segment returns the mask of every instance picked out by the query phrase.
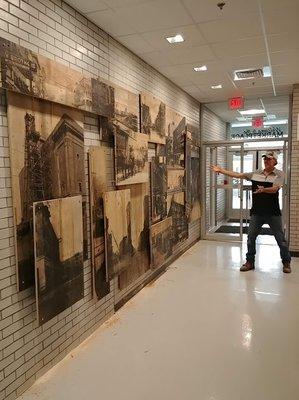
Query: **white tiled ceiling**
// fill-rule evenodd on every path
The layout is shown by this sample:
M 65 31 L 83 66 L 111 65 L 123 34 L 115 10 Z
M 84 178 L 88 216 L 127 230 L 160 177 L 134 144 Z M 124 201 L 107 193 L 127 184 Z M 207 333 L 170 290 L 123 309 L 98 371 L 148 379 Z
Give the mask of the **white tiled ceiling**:
M 226 4 L 221 11 L 217 6 L 218 0 L 66 0 L 71 5 L 104 30 L 201 102 L 222 102 L 235 95 L 251 98 L 261 98 L 284 95 L 291 93 L 293 84 L 299 82 L 299 25 L 298 21 L 299 11 L 299 0 L 224 0 Z M 258 68 L 272 64 L 273 78 L 265 78 L 259 81 L 233 81 L 233 73 L 234 69 Z M 165 38 L 180 33 L 186 40 L 182 43 L 170 45 Z M 202 64 L 208 65 L 208 72 L 193 72 L 193 67 Z M 211 85 L 222 83 L 223 90 L 212 90 Z M 269 47 L 269 54 L 266 49 L 266 40 Z M 265 27 L 266 35 L 263 34 L 263 22 Z

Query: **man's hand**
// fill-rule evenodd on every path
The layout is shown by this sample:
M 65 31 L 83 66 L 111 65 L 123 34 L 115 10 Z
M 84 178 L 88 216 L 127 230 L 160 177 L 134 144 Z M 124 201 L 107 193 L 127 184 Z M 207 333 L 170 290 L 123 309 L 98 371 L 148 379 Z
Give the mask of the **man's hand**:
M 212 165 L 211 168 L 211 170 L 215 172 L 216 173 L 222 173 L 222 168 L 216 165 Z
M 259 188 L 257 189 L 252 193 L 256 194 L 260 193 L 264 193 L 264 187 L 262 186 L 256 186 Z

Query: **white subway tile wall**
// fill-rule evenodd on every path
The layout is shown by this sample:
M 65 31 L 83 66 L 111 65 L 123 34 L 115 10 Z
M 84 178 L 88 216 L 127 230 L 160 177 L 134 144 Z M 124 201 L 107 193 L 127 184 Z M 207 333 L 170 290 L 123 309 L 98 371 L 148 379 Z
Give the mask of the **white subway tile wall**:
M 116 281 L 111 281 L 111 293 L 98 302 L 92 297 L 90 253 L 84 265 L 85 298 L 41 327 L 37 327 L 34 288 L 17 293 L 12 200 L 11 195 L 11 179 L 5 91 L 0 91 L 0 342 L 0 399 L 14 399 L 32 385 L 36 379 L 57 363 L 69 352 L 86 338 L 101 324 L 114 313 L 114 304 L 126 295 L 149 276 L 150 272 L 122 292 L 118 291 Z M 61 0 L 0 0 L 0 36 L 68 66 L 87 75 L 108 79 L 136 93 L 146 90 L 154 94 L 167 104 L 186 116 L 189 122 L 199 124 L 199 103 L 176 86 Z M 85 118 L 85 136 L 86 154 L 89 145 L 100 145 L 95 117 L 88 114 Z M 190 225 L 189 238 L 178 251 L 184 250 L 199 237 L 199 221 Z M 113 151 L 107 146 L 107 159 L 112 189 L 114 172 Z M 86 157 L 86 176 L 87 174 L 87 155 Z

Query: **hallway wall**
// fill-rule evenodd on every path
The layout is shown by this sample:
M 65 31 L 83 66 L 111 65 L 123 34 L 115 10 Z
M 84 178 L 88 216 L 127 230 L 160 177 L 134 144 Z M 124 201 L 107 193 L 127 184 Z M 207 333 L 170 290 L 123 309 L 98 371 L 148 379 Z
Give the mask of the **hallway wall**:
M 202 141 L 219 141 L 227 139 L 227 123 L 225 122 L 214 113 L 210 110 L 203 106 L 201 114 L 201 123 Z M 226 216 L 226 194 L 224 190 L 220 192 L 218 189 L 217 196 L 217 211 L 216 215 L 217 217 L 217 221 L 222 221 Z M 209 224 L 210 207 L 210 187 L 209 183 L 210 169 L 210 165 L 206 165 L 206 180 L 207 184 L 206 189 L 206 224 Z M 218 154 L 218 162 L 224 169 L 227 165 L 227 160 L 226 153 L 225 149 L 219 149 Z
M 295 84 L 293 89 L 292 114 L 292 129 L 291 134 L 292 134 L 291 157 L 291 174 L 290 197 L 290 250 L 294 255 L 299 256 L 299 189 L 299 134 L 298 130 L 299 120 L 299 84 Z
M 0 116 L 0 339 L 0 399 L 12 400 L 33 384 L 36 379 L 56 364 L 69 352 L 86 338 L 101 324 L 114 313 L 114 304 L 152 275 L 151 271 L 120 293 L 114 280 L 111 284 L 111 293 L 98 302 L 92 297 L 90 253 L 84 265 L 84 284 L 85 298 L 41 327 L 37 327 L 34 288 L 17 293 L 12 200 L 11 193 L 11 177 L 5 91 L 1 91 Z M 56 61 L 64 64 L 87 75 L 98 76 L 118 84 L 135 93 L 145 90 L 150 92 L 187 117 L 187 121 L 199 125 L 199 103 L 176 86 L 61 0 L 1 0 L 0 5 L 0 36 Z M 100 145 L 92 116 L 85 115 L 85 146 Z M 193 242 L 198 239 L 200 230 L 199 220 L 190 225 L 188 240 L 178 249 L 178 253 L 185 249 Z M 107 147 L 107 166 L 113 178 L 113 152 Z

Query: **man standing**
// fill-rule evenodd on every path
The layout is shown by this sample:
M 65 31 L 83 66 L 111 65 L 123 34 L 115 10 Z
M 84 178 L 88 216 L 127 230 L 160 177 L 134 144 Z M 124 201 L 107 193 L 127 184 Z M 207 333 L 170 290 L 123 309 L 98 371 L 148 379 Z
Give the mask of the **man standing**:
M 211 166 L 214 172 L 223 174 L 227 176 L 242 179 L 246 179 L 252 181 L 252 207 L 250 211 L 251 216 L 249 225 L 247 245 L 248 249 L 246 256 L 246 261 L 239 270 L 242 271 L 247 271 L 255 269 L 256 239 L 261 231 L 263 224 L 267 223 L 272 230 L 278 245 L 280 248 L 280 253 L 283 265 L 283 272 L 287 273 L 291 272 L 290 262 L 291 258 L 286 240 L 283 231 L 281 213 L 279 205 L 279 189 L 284 185 L 284 176 L 283 172 L 275 168 L 277 161 L 277 154 L 273 151 L 267 151 L 263 156 L 265 168 L 249 173 L 240 173 L 226 170 L 218 166 Z

